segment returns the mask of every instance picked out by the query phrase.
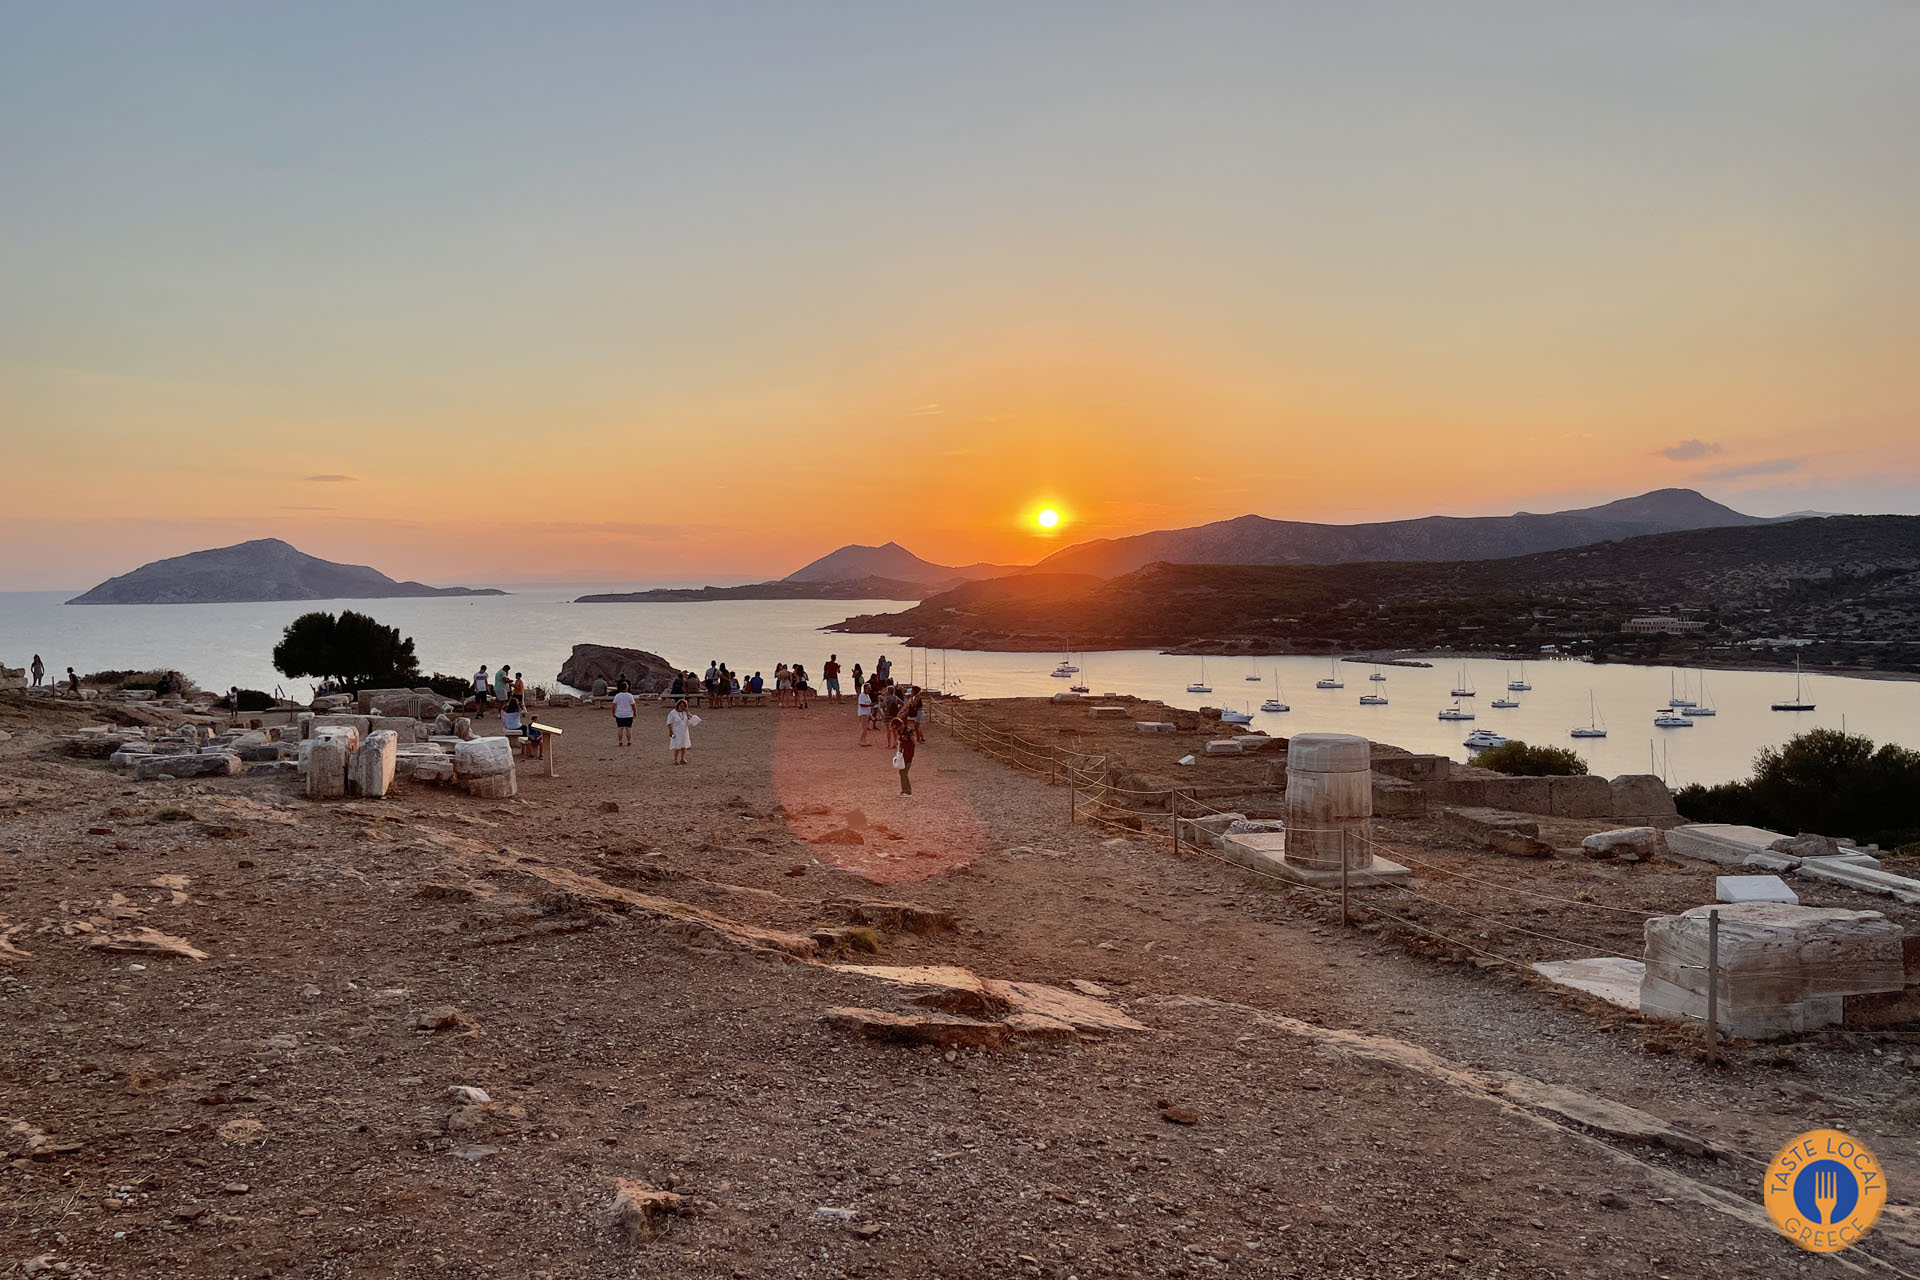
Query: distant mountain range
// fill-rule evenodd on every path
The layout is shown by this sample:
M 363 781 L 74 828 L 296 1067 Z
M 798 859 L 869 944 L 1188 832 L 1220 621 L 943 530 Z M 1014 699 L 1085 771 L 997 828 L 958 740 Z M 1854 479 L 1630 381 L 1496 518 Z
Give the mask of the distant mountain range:
M 184 604 L 451 596 L 503 595 L 497 589 L 438 588 L 411 581 L 399 582 L 370 567 L 339 564 L 308 555 L 279 539 L 261 539 L 156 561 L 109 580 L 65 603 L 72 604 Z
M 1489 517 L 1430 517 L 1368 524 L 1336 525 L 1276 520 L 1250 515 L 1200 526 L 1076 544 L 1053 554 L 1024 572 L 1115 577 L 1154 563 L 1203 564 L 1317 564 L 1483 560 L 1510 557 L 1654 533 L 1768 523 L 1764 518 L 1742 514 L 1689 489 L 1663 489 L 1596 507 L 1545 514 L 1522 513 Z
M 847 545 L 802 567 L 780 581 L 792 583 L 844 582 L 868 578 L 941 587 L 1023 571 L 1024 567 L 981 563 L 958 567 L 941 565 L 923 559 L 890 540 L 881 546 Z

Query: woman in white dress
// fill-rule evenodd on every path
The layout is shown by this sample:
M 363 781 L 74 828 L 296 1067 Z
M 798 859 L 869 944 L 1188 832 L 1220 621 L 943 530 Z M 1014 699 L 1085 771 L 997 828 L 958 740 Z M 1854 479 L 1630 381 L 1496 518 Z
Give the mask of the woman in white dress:
M 687 753 L 691 745 L 690 729 L 701 723 L 701 718 L 689 712 L 687 699 L 681 698 L 666 718 L 673 764 L 684 765 L 688 763 Z

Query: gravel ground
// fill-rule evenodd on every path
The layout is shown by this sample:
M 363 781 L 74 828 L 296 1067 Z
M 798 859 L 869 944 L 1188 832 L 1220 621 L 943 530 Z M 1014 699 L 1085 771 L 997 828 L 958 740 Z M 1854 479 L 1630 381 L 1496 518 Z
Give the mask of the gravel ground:
M 147 784 L 51 752 L 46 734 L 17 714 L 0 749 L 0 931 L 29 956 L 0 961 L 1 1275 L 34 1259 L 87 1276 L 1018 1276 L 1173 1275 L 1522 1276 L 1789 1275 L 1829 1268 L 1754 1223 L 1761 1161 L 1798 1130 L 1834 1122 L 1872 1143 L 1902 1204 L 1920 1176 L 1908 1063 L 1891 1043 L 1866 1039 L 1735 1050 L 1712 1076 L 1661 1028 L 1507 974 L 1412 954 L 1391 934 L 1341 930 L 1318 904 L 1265 889 L 1233 869 L 1068 821 L 1064 794 L 933 733 L 903 801 L 883 747 L 858 748 L 851 713 L 819 703 L 810 711 L 719 711 L 697 730 L 691 767 L 668 767 L 663 739 L 620 752 L 602 712 L 560 711 L 559 778 L 522 770 L 520 797 L 503 803 L 415 788 L 378 802 L 310 805 L 281 777 Z M 1149 1032 L 988 1052 L 866 1042 L 824 1023 L 829 1006 L 910 1007 L 888 983 L 742 944 L 712 921 L 796 931 L 846 921 L 842 902 L 880 898 L 946 911 L 951 930 L 886 934 L 867 963 L 964 965 L 989 978 L 1097 983 Z M 1503 1070 L 1594 1093 L 1653 1112 L 1727 1151 L 1721 1160 L 1620 1143 L 1543 1118 L 1484 1085 Z M 617 1178 L 688 1197 L 651 1239 L 635 1240 L 611 1222 Z M 98 951 L 89 939 L 138 926 L 186 939 L 208 959 Z M 658 912 L 553 889 L 565 872 L 689 906 Z M 1911 1214 L 1889 1211 L 1869 1247 L 1915 1269 Z

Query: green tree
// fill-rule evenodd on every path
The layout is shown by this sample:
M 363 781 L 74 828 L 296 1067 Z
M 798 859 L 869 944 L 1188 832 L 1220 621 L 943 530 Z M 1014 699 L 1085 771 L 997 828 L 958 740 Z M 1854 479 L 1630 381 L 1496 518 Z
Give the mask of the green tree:
M 318 611 L 301 615 L 289 624 L 272 654 L 275 668 L 289 677 L 320 677 L 354 690 L 370 686 L 405 686 L 417 681 L 419 674 L 412 637 L 403 639 L 395 628 L 384 626 L 371 617 L 348 610 L 338 616 Z
M 1751 779 L 1710 787 L 1688 786 L 1675 799 L 1681 814 L 1697 821 L 1737 822 L 1795 834 L 1809 832 L 1901 847 L 1920 839 L 1920 751 L 1889 743 L 1877 747 L 1871 738 L 1818 728 L 1796 736 L 1780 747 L 1765 747 L 1758 753 Z

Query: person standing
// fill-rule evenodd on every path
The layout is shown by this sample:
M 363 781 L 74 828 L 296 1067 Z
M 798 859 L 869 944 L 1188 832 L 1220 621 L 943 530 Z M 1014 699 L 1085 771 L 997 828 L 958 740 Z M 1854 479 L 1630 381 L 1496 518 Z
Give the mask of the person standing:
M 41 656 L 36 653 L 32 656 L 31 668 L 32 686 L 37 687 L 41 686 L 45 673 L 45 667 Z
M 482 712 L 486 710 L 491 688 L 491 681 L 487 665 L 483 663 L 475 673 L 472 680 L 473 695 L 477 701 Z
M 823 665 L 822 672 L 826 696 L 830 702 L 836 703 L 841 700 L 840 675 L 840 665 L 837 660 L 837 654 L 830 654 L 829 660 Z
M 504 703 L 507 699 L 511 691 L 511 668 L 504 664 L 495 674 L 494 683 L 495 698 Z
M 617 747 L 628 748 L 632 747 L 632 727 L 635 716 L 635 699 L 626 681 L 622 679 L 612 701 L 612 711 L 617 731 Z
M 888 658 L 883 654 L 879 657 L 874 673 L 884 688 L 891 683 L 891 664 Z
M 861 664 L 857 662 L 852 667 L 851 679 L 857 691 L 865 687 L 865 680 Z
M 864 748 L 871 745 L 868 739 L 873 711 L 872 691 L 865 685 L 861 685 L 858 690 L 857 699 L 857 713 L 860 723 L 860 736 L 858 745 Z
M 683 698 L 677 702 L 674 709 L 668 713 L 666 720 L 673 765 L 684 765 L 688 763 L 687 753 L 691 746 L 690 730 L 701 723 L 701 718 L 689 712 L 687 701 Z
M 910 796 L 912 792 L 910 773 L 916 749 L 911 728 L 905 719 L 898 718 L 888 723 L 897 743 L 893 763 L 899 773 L 902 797 Z
M 512 697 L 521 702 L 524 708 L 526 697 L 526 692 L 522 673 L 515 675 L 512 682 L 511 691 Z

